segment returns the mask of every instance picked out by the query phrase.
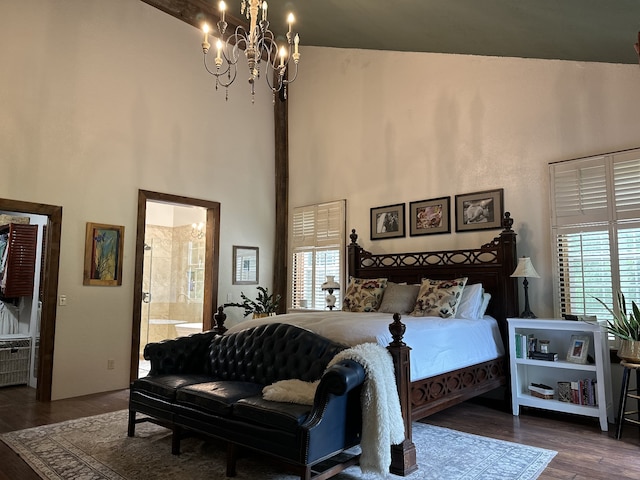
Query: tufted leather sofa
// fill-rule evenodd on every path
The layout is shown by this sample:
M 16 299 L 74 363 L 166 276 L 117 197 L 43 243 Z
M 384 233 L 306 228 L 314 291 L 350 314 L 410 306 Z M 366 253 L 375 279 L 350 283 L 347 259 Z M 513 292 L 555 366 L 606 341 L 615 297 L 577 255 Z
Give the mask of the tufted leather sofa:
M 305 479 L 329 477 L 357 462 L 357 457 L 337 455 L 359 443 L 361 428 L 360 389 L 366 375 L 360 363 L 349 360 L 340 362 L 327 369 L 327 364 L 345 346 L 295 326 L 275 323 L 248 329 L 228 335 L 218 335 L 211 331 L 150 344 L 145 347 L 144 358 L 151 361 L 151 370 L 148 376 L 132 381 L 130 392 L 128 436 L 134 436 L 136 424 L 142 421 L 152 421 L 172 429 L 172 453 L 179 454 L 181 437 L 188 432 L 197 432 L 227 441 L 227 476 L 234 476 L 238 447 L 247 447 L 267 454 L 287 464 L 292 472 Z M 320 380 L 313 406 L 263 400 L 262 387 L 283 379 Z M 319 463 L 330 471 L 318 474 Z

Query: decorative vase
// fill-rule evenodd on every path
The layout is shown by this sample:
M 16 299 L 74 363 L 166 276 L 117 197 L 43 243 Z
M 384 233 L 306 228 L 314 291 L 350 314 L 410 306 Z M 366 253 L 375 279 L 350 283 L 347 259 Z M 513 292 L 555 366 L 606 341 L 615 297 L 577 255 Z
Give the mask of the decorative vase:
M 620 340 L 620 347 L 617 353 L 618 357 L 626 361 L 631 363 L 640 364 L 640 341 L 628 340 Z
M 252 319 L 253 318 L 262 318 L 271 316 L 275 316 L 276 314 L 275 312 L 267 313 L 255 313 L 254 311 Z

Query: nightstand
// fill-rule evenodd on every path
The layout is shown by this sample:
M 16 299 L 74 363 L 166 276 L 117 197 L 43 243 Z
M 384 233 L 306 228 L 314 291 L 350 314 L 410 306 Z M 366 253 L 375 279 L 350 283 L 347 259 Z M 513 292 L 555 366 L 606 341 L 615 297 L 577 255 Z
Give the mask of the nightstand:
M 531 407 L 599 418 L 601 430 L 607 432 L 609 423 L 615 423 L 612 404 L 610 361 L 606 328 L 600 325 L 577 321 L 550 319 L 532 319 L 508 318 L 508 329 L 512 403 L 513 415 L 518 416 L 521 406 Z M 594 393 L 598 405 L 579 404 L 558 400 L 558 382 L 572 382 L 579 385 L 584 380 L 595 381 Z M 520 359 L 516 354 L 516 334 L 531 335 L 539 340 L 548 340 L 548 351 L 558 353 L 558 360 L 554 361 L 527 358 L 526 350 Z M 589 340 L 588 352 L 594 363 L 574 363 L 566 360 L 570 345 L 572 335 L 588 336 Z M 552 387 L 555 393 L 552 399 L 540 398 L 531 394 L 528 387 L 531 383 L 542 384 Z

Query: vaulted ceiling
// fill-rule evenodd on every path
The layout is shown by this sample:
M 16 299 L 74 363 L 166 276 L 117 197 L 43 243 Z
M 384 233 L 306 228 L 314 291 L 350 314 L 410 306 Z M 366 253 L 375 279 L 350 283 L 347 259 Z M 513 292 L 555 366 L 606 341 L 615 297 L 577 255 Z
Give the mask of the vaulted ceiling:
M 276 34 L 286 32 L 286 15 L 291 10 L 296 16 L 295 30 L 300 33 L 302 54 L 305 45 L 386 50 L 501 56 L 633 64 L 639 61 L 633 46 L 640 30 L 640 0 L 285 0 L 268 0 L 270 27 Z M 217 0 L 142 0 L 186 22 L 198 27 L 206 20 L 214 25 L 217 18 Z M 226 0 L 228 13 L 240 19 L 240 0 Z

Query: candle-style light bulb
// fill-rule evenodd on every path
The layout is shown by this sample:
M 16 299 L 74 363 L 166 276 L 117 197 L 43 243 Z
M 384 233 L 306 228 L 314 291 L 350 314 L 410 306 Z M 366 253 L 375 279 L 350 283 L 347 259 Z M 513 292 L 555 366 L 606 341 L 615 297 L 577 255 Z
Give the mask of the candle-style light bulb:
M 280 65 L 281 67 L 284 66 L 284 62 L 286 55 L 286 50 L 283 45 L 280 50 Z
M 262 4 L 262 20 L 265 21 L 267 20 L 267 14 L 268 6 L 266 1 L 263 1 Z
M 209 27 L 207 23 L 204 23 L 202 27 L 202 29 L 204 33 L 204 37 L 203 41 L 204 43 L 208 43 L 208 37 Z
M 226 5 L 224 1 L 220 1 L 219 4 L 219 10 L 221 13 L 221 21 L 223 22 L 225 21 L 225 17 Z
M 298 48 L 299 50 L 299 34 L 296 34 L 295 38 L 294 36 L 294 54 L 298 54 L 299 53 Z M 294 58 L 295 60 L 295 57 Z
M 292 31 L 292 24 L 295 20 L 293 13 L 289 13 L 287 20 L 289 28 L 289 33 L 293 32 Z

